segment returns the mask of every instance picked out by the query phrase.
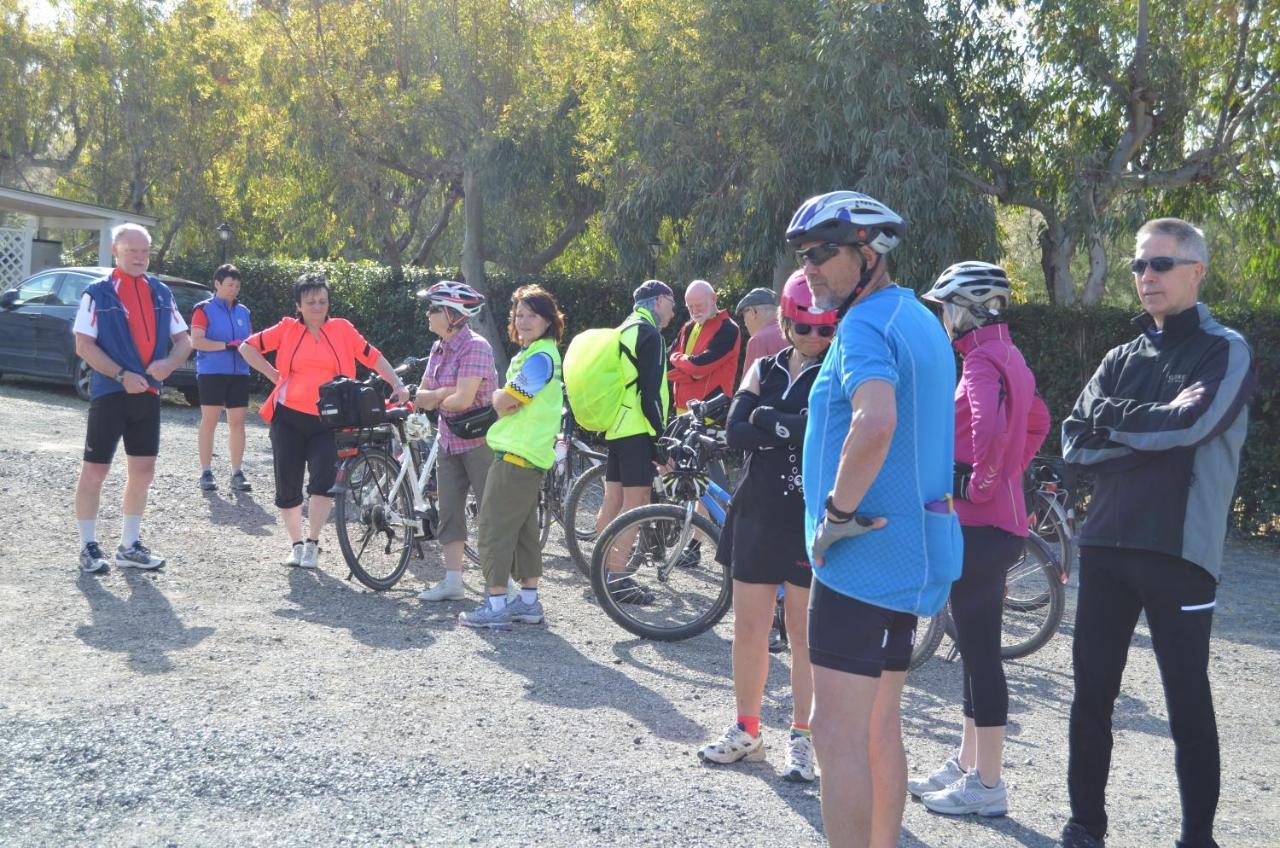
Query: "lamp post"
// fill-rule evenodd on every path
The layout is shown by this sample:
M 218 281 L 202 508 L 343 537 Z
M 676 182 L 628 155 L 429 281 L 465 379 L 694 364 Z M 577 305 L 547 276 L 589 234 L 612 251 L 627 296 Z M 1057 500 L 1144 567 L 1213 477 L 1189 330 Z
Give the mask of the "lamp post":
M 229 224 L 223 221 L 216 229 L 220 243 L 221 264 L 225 264 L 227 256 L 227 244 L 232 234 L 232 229 Z
M 650 257 L 649 278 L 652 279 L 656 278 L 656 268 L 657 260 L 662 248 L 663 244 L 659 238 L 655 235 L 647 244 Z

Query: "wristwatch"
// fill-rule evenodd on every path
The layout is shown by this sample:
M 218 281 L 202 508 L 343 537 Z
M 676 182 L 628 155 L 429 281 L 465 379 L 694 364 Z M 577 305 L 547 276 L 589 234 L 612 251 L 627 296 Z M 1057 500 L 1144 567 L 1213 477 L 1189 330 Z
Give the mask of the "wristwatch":
M 838 522 L 843 522 L 851 520 L 856 515 L 856 511 L 851 511 L 847 512 L 839 509 L 834 505 L 832 494 L 828 494 L 825 503 L 825 510 Z
M 127 372 L 127 370 L 122 367 L 115 376 L 115 380 L 118 382 L 123 383 L 123 379 Z

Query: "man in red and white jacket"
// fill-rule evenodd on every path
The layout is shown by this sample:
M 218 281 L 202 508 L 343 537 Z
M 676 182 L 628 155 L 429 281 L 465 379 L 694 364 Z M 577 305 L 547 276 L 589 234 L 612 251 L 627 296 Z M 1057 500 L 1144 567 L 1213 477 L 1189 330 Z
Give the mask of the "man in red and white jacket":
M 672 384 L 675 408 L 678 414 L 686 412 L 690 400 L 704 400 L 720 393 L 730 396 L 734 394 L 742 332 L 726 310 L 718 309 L 715 290 L 705 280 L 693 280 L 685 291 L 685 303 L 691 318 L 682 328 L 669 357 L 668 378 Z

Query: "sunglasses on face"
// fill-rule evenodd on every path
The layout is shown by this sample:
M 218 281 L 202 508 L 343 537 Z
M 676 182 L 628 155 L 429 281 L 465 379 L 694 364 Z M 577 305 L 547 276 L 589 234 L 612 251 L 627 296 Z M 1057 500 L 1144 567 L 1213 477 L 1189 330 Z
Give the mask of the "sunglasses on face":
M 1165 256 L 1157 256 L 1149 260 L 1140 258 L 1133 259 L 1129 266 L 1132 272 L 1139 275 L 1143 274 L 1149 266 L 1156 273 L 1165 273 L 1177 265 L 1197 264 L 1198 260 Z
M 833 337 L 836 331 L 836 326 L 827 324 L 821 325 L 816 325 L 805 323 L 792 323 L 792 331 L 799 336 L 807 336 L 812 332 L 816 331 L 819 337 L 828 339 Z
M 427 311 L 428 315 L 440 314 L 445 312 L 445 307 L 436 305 L 437 306 L 430 306 Z
M 799 266 L 803 267 L 807 261 L 817 267 L 827 262 L 837 254 L 841 245 L 834 243 L 824 243 L 801 250 L 797 250 L 795 254 Z

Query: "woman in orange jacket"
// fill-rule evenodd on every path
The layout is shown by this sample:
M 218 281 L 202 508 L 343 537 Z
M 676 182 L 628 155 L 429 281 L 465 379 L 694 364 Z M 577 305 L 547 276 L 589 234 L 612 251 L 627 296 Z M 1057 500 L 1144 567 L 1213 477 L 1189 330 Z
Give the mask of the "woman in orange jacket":
M 238 349 L 248 364 L 266 376 L 276 386 L 259 412 L 270 425 L 276 493 L 275 499 L 293 547 L 284 564 L 314 569 L 318 564 L 319 536 L 333 507 L 329 491 L 335 482 L 337 454 L 333 429 L 318 418 L 319 387 L 339 376 L 355 378 L 357 361 L 374 370 L 394 388 L 397 402 L 408 402 L 410 394 L 384 356 L 345 319 L 329 318 L 329 285 L 323 274 L 309 273 L 298 278 L 292 289 L 300 317 L 287 317 L 271 327 L 249 337 Z M 302 530 L 303 471 L 308 471 L 309 533 L 304 542 Z M 262 355 L 272 351 L 277 355 L 274 368 Z

